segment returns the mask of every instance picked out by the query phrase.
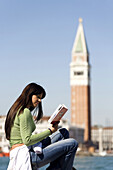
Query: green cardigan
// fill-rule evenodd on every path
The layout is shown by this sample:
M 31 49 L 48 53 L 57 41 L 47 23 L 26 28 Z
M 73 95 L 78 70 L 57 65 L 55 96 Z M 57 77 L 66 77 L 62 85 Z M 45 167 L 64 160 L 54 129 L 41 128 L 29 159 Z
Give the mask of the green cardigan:
M 45 130 L 45 131 L 38 134 L 36 134 L 32 135 L 32 133 L 36 128 L 36 127 L 33 120 L 31 113 L 29 109 L 25 108 L 23 112 L 24 113 L 21 113 L 18 117 L 18 112 L 15 118 L 14 123 L 11 129 L 10 138 L 10 145 L 12 148 L 12 145 L 17 144 L 23 143 L 28 146 L 31 145 L 32 145 L 42 140 L 50 135 L 51 133 L 49 129 Z

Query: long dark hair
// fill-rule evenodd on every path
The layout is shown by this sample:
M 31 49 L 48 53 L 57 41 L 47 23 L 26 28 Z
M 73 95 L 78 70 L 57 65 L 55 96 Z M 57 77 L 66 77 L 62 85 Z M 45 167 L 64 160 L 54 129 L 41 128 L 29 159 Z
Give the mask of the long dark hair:
M 6 137 L 9 141 L 10 139 L 10 134 L 12 125 L 13 127 L 14 120 L 18 110 L 19 110 L 18 115 L 20 115 L 23 111 L 25 108 L 29 108 L 32 111 L 34 109 L 32 105 L 32 95 L 44 94 L 42 96 L 43 99 L 45 97 L 46 93 L 43 87 L 35 83 L 31 83 L 27 85 L 23 90 L 21 94 L 14 103 L 9 110 L 7 114 L 5 124 L 5 129 Z M 43 115 L 42 105 L 40 101 L 39 105 L 38 114 L 36 118 L 37 121 L 41 119 Z

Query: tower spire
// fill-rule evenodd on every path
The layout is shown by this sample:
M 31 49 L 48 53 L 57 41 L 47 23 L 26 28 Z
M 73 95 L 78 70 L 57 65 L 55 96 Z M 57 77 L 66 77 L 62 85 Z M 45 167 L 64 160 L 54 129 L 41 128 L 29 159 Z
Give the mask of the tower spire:
M 77 55 L 75 54 L 81 53 L 86 56 L 88 56 L 88 49 L 85 37 L 83 26 L 82 21 L 83 23 L 83 19 L 81 18 L 79 18 L 79 24 L 77 32 L 74 43 L 72 51 L 72 55 Z
M 83 19 L 81 18 L 79 18 L 79 23 L 82 23 Z

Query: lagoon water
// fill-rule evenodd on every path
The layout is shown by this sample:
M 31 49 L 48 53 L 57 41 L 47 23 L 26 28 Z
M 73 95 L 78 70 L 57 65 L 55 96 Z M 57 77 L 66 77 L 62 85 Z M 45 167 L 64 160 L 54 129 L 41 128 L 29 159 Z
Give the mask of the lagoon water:
M 93 157 L 88 156 L 90 157 L 76 157 L 76 158 L 74 162 L 74 166 L 75 166 L 77 170 L 113 170 L 113 157 L 111 156 L 101 157 L 97 156 L 99 157 L 91 156 Z M 7 166 L 9 161 L 9 158 L 5 157 L 0 157 L 0 170 L 7 170 Z M 46 168 L 48 165 L 46 166 L 39 169 L 41 170 L 46 170 Z

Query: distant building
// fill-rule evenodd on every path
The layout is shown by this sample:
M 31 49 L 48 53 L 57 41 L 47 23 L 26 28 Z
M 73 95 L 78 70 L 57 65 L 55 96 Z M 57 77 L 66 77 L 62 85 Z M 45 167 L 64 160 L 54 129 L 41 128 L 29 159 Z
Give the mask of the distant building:
M 75 138 L 78 142 L 82 143 L 84 140 L 84 129 L 82 128 L 80 128 L 70 125 L 69 121 L 65 119 L 61 119 L 60 123 L 59 124 L 59 128 L 65 128 L 69 131 L 70 137 Z M 39 133 L 45 130 L 49 127 L 49 125 L 48 121 L 50 117 L 48 116 L 44 116 L 38 123 L 36 126 L 36 129 L 34 133 Z
M 45 130 L 47 130 L 47 129 L 49 126 L 48 119 L 49 121 L 50 116 L 44 116 L 36 125 L 36 131 L 35 129 L 34 133 L 39 133 Z M 61 119 L 60 124 L 59 122 L 59 127 L 63 127 L 69 130 L 69 124 L 67 120 Z
M 82 142 L 83 141 L 84 133 L 84 129 L 75 127 L 74 125 L 74 127 L 69 124 L 68 120 L 62 119 L 61 120 L 59 124 L 59 128 L 67 128 L 65 129 L 69 130 L 70 136 L 71 137 L 75 138 L 78 142 Z M 7 152 L 9 152 L 9 141 L 6 139 L 5 134 L 4 128 L 6 116 L 0 116 L 0 151 Z M 45 130 L 49 127 L 48 119 L 51 117 L 47 116 L 44 116 L 36 125 L 36 130 L 35 128 L 34 134 L 40 133 L 41 132 Z
M 84 128 L 79 128 L 75 126 L 70 126 L 69 129 L 70 137 L 76 139 L 78 143 L 83 143 L 84 141 Z
M 0 116 L 0 151 L 7 152 L 5 153 L 9 152 L 9 143 L 5 136 L 5 133 L 4 128 L 6 116 Z
M 89 58 L 89 54 L 85 37 L 82 23 L 82 19 L 79 19 L 79 24 L 77 33 L 73 47 L 72 52 L 72 60 L 70 66 L 70 76 L 71 94 L 71 123 L 74 127 L 75 126 L 80 129 L 84 129 L 84 141 L 90 141 L 91 139 L 91 117 L 90 98 L 90 69 Z
M 91 133 L 92 137 L 92 139 L 93 143 L 97 146 L 97 150 L 99 147 L 99 142 L 102 141 L 102 150 L 109 151 L 113 151 L 113 127 L 101 127 L 96 126 L 92 127 Z M 101 135 L 100 133 L 101 131 Z

